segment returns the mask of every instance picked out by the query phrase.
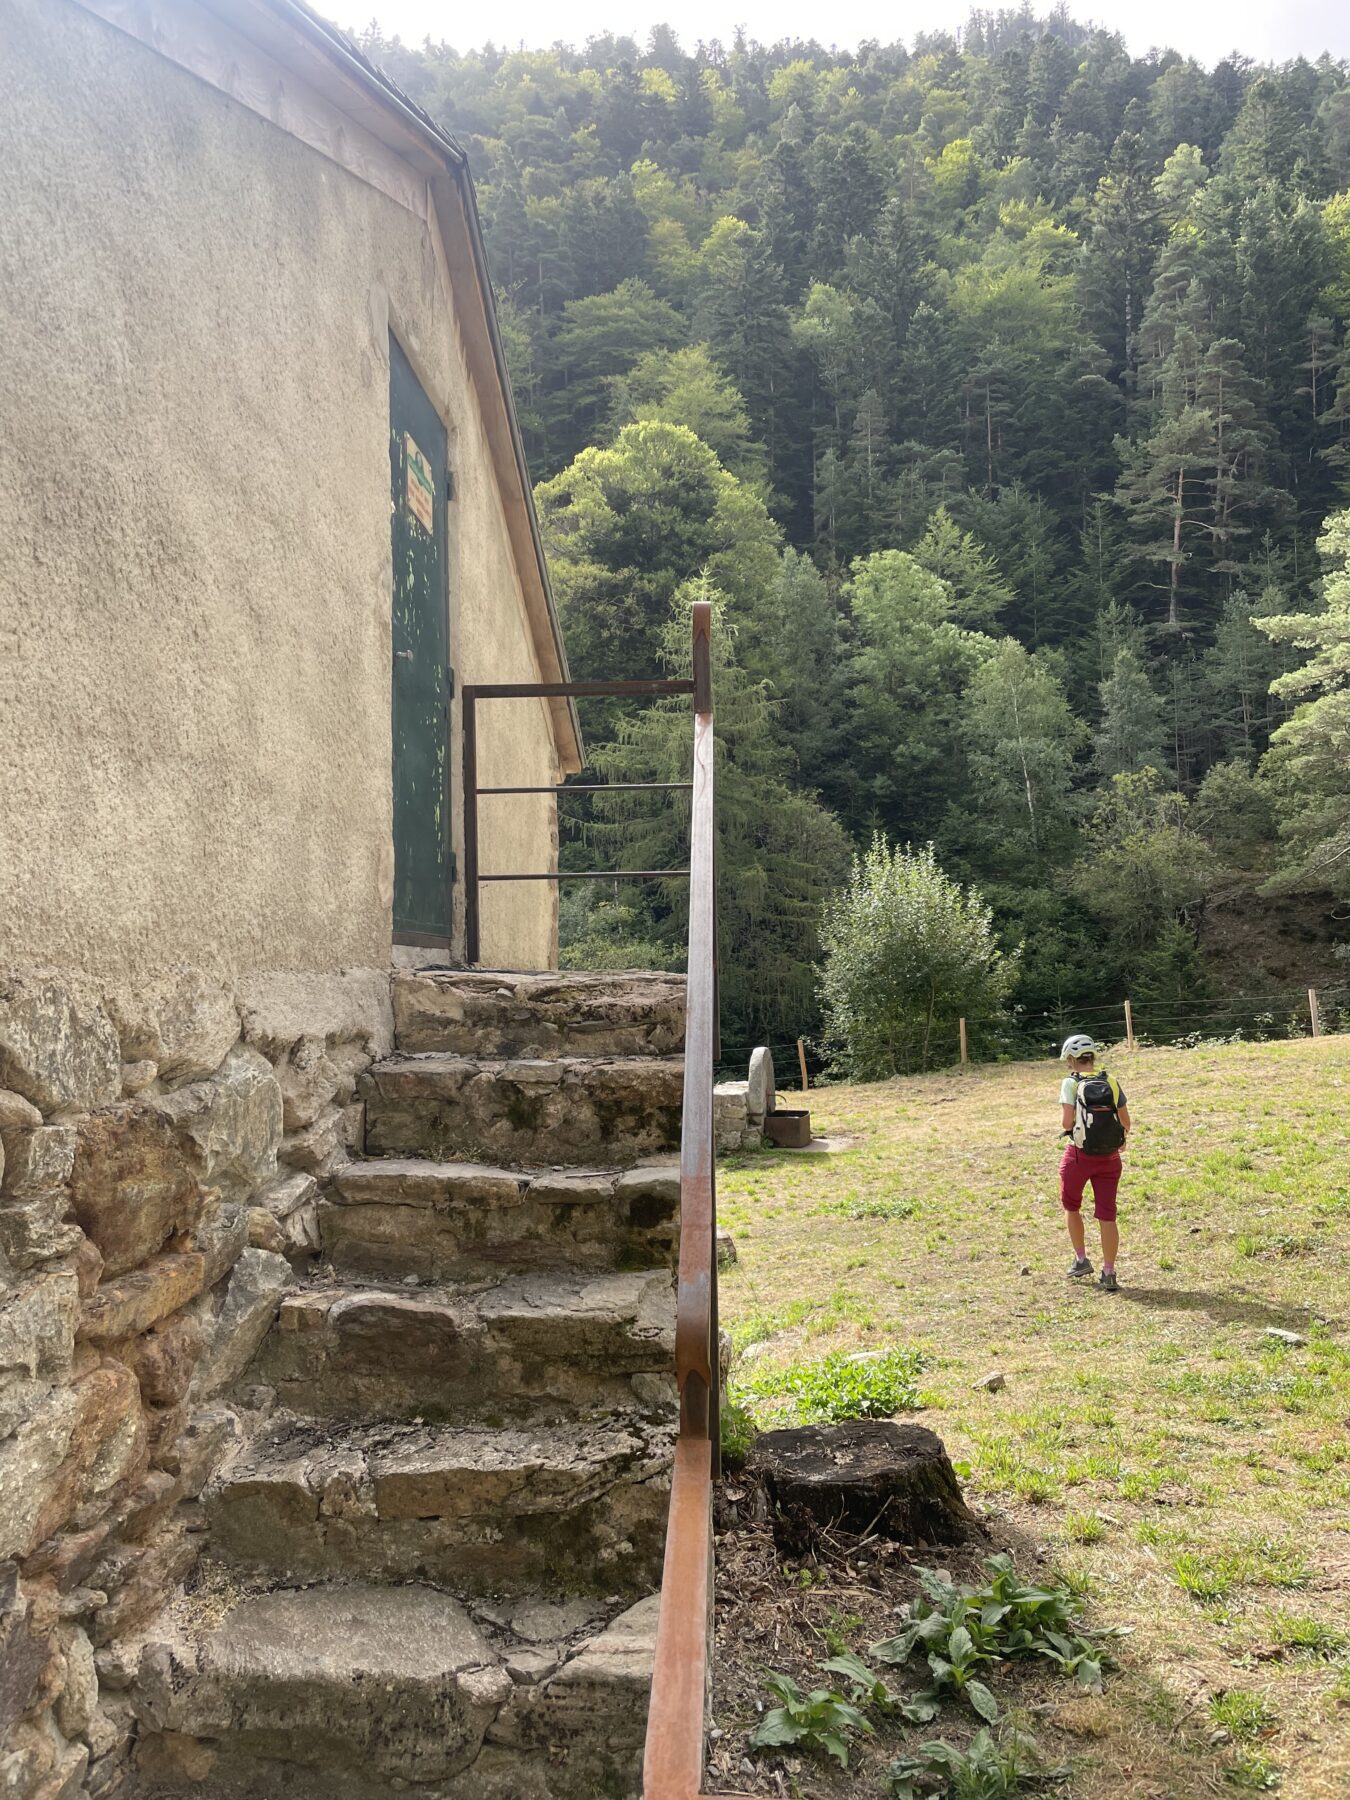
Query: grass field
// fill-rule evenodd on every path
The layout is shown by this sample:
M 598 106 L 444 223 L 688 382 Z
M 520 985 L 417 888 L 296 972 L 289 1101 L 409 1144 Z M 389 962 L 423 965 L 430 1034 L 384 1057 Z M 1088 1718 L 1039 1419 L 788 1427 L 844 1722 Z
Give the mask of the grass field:
M 753 1154 L 734 1159 L 719 1172 L 719 1217 L 733 1232 L 741 1260 L 722 1277 L 722 1316 L 739 1354 L 732 1381 L 763 1425 L 790 1412 L 793 1376 L 834 1351 L 911 1346 L 923 1354 L 918 1414 L 968 1470 L 967 1495 L 1018 1535 L 1044 1546 L 1101 1621 L 1133 1628 L 1102 1698 L 1066 1699 L 1054 1723 L 1069 1738 L 1071 1778 L 1054 1791 L 1078 1797 L 1199 1795 L 1277 1789 L 1291 1800 L 1345 1800 L 1350 1786 L 1350 1037 L 1111 1055 L 1105 1061 L 1126 1085 L 1135 1127 L 1121 1189 L 1120 1294 L 1066 1280 L 1069 1251 L 1056 1192 L 1059 1067 L 1045 1061 L 813 1092 L 813 1128 L 854 1140 L 836 1155 Z M 1292 1348 L 1265 1334 L 1270 1326 L 1298 1332 L 1307 1342 Z M 971 1386 L 993 1369 L 1007 1377 L 998 1393 Z M 1100 1261 L 1088 1207 L 1089 1255 Z

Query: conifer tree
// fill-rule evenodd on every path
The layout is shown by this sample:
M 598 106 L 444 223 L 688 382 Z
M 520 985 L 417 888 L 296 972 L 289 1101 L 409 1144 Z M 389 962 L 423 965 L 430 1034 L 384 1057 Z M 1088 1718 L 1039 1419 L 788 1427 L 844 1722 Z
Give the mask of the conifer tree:
M 991 632 L 1000 624 L 1000 616 L 1013 604 L 1013 590 L 1003 578 L 995 560 L 971 532 L 961 530 L 945 506 L 939 505 L 930 518 L 924 533 L 912 550 L 914 559 L 944 582 L 950 594 L 951 615 L 958 624 L 984 632 Z
M 1163 704 L 1152 686 L 1140 657 L 1127 647 L 1117 651 L 1110 675 L 1100 684 L 1101 716 L 1094 743 L 1093 766 L 1103 778 L 1165 767 L 1165 729 Z
M 1322 612 L 1288 614 L 1261 620 L 1262 629 L 1275 641 L 1290 644 L 1305 653 L 1303 664 L 1273 682 L 1275 696 L 1294 703 L 1293 715 L 1275 731 L 1265 770 L 1280 797 L 1281 870 L 1275 886 L 1329 889 L 1342 897 L 1350 895 L 1350 648 L 1350 512 L 1340 512 L 1330 519 L 1318 545 L 1326 567 Z

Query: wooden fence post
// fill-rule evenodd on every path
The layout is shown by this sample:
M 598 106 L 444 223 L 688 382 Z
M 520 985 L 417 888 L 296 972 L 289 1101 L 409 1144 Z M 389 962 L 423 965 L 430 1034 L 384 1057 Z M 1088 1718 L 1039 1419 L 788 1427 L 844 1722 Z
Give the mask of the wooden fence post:
M 1124 1006 L 1127 1048 L 1132 1052 L 1136 1048 L 1133 1025 L 1131 1002 L 1127 997 L 1124 1002 Z
M 1308 1001 L 1312 1036 L 1316 1038 L 1322 1035 L 1319 1001 L 1315 988 L 1311 987 L 1308 990 Z
M 961 1064 L 965 1066 L 968 1062 L 967 1030 L 965 1017 L 961 1017 L 959 1021 L 960 1053 Z
M 801 1081 L 801 1092 L 806 1093 L 809 1087 L 806 1060 L 803 1039 L 799 1037 L 796 1041 L 799 1061 Z

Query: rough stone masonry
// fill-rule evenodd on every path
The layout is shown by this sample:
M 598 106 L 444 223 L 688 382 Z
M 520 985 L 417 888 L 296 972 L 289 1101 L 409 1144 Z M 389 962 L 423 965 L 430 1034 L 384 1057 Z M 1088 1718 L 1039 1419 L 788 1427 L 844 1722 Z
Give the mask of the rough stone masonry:
M 246 1429 L 238 1400 L 226 1398 L 270 1329 L 293 1268 L 318 1247 L 318 1204 L 363 1131 L 357 1079 L 394 1044 L 388 971 L 255 974 L 232 990 L 187 967 L 144 985 L 112 987 L 31 970 L 0 975 L 0 1795 L 6 1800 L 54 1800 L 113 1792 L 125 1766 L 133 1725 L 115 1645 L 158 1607 L 196 1560 L 198 1495 Z

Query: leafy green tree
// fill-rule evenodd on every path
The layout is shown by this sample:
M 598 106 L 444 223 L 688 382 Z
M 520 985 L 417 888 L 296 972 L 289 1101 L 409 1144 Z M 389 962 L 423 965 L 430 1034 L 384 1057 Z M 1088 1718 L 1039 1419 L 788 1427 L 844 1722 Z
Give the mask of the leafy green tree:
M 885 196 L 882 153 L 879 141 L 860 123 L 852 123 L 838 135 L 820 138 L 815 146 L 813 180 L 815 222 L 811 250 L 813 268 L 819 276 L 828 276 L 842 264 L 844 246 L 851 238 L 871 234 Z
M 930 299 L 936 272 L 930 259 L 927 242 L 911 209 L 900 198 L 891 198 L 882 209 L 873 234 L 850 238 L 846 245 L 844 286 L 857 302 L 868 305 L 867 318 L 881 323 L 882 335 L 876 347 L 876 362 L 881 376 L 883 397 L 894 403 L 899 359 L 904 352 L 918 308 Z
M 1218 857 L 1227 865 L 1248 866 L 1266 859 L 1266 848 L 1275 838 L 1275 800 L 1269 785 L 1243 760 L 1237 759 L 1214 764 L 1206 775 L 1193 801 L 1192 816 L 1196 827 Z
M 786 282 L 763 233 L 730 215 L 717 220 L 700 249 L 694 318 L 697 337 L 709 343 L 715 359 L 743 397 L 756 435 L 768 451 L 773 486 L 800 504 L 809 481 L 809 455 L 804 458 L 799 451 L 802 408 L 795 387 L 785 375 L 784 348 L 790 342 Z
M 962 728 L 982 822 L 993 831 L 1002 856 L 1027 869 L 1055 860 L 1072 836 L 1074 758 L 1088 734 L 1070 709 L 1060 681 L 1044 657 L 1035 657 L 1013 639 L 1002 639 L 973 672 L 962 699 Z
M 955 515 L 992 552 L 1002 577 L 1013 592 L 1013 603 L 1004 613 L 1003 626 L 1025 643 L 1058 642 L 1064 637 L 1060 573 L 1062 548 L 1053 513 L 1045 500 L 1015 482 L 992 497 L 967 492 L 954 509 Z
M 962 629 L 953 619 L 951 595 L 945 585 L 908 553 L 887 550 L 854 562 L 845 592 L 853 626 L 853 648 L 844 676 L 852 788 L 846 818 L 858 830 L 877 820 L 895 835 L 920 836 L 934 831 L 950 794 L 960 790 L 965 775 L 960 728 L 962 694 L 974 670 L 994 648 L 990 639 Z
M 1176 1030 L 1184 1021 L 1184 1008 L 1211 997 L 1213 987 L 1192 928 L 1180 920 L 1170 920 L 1161 927 L 1153 941 L 1133 956 L 1130 972 L 1130 985 L 1135 1005 L 1146 1024 L 1150 1007 L 1154 1005 L 1168 1009 L 1163 1013 L 1164 1029 Z
M 1187 800 L 1153 769 L 1115 776 L 1102 792 L 1085 830 L 1087 851 L 1073 870 L 1072 887 L 1126 952 L 1138 953 L 1156 942 L 1165 928 L 1201 899 L 1216 868 L 1214 857 L 1190 821 Z
M 536 490 L 540 521 L 550 555 L 556 592 L 574 666 L 588 677 L 621 679 L 645 675 L 655 668 L 676 592 L 688 580 L 705 571 L 727 596 L 733 614 L 748 617 L 777 574 L 778 534 L 759 494 L 726 471 L 709 448 L 686 427 L 641 420 L 621 429 L 612 447 L 584 449 L 569 468 Z
M 822 934 L 825 957 L 821 980 L 826 1042 L 841 1067 L 854 1079 L 878 1079 L 954 1061 L 960 1017 L 987 1025 L 1002 1016 L 1016 979 L 1016 960 L 999 947 L 991 912 L 974 889 L 963 889 L 940 869 L 932 848 L 894 848 L 878 833 L 866 853 L 855 859 L 847 887 L 827 906 Z
M 753 481 L 763 477 L 767 463 L 764 451 L 755 441 L 742 397 L 716 366 L 707 345 L 697 344 L 673 350 L 654 350 L 640 357 L 628 372 L 611 378 L 611 417 L 616 428 L 642 420 L 686 426 L 710 448 L 725 468 L 742 480 Z
M 643 282 L 627 279 L 613 291 L 569 302 L 548 349 L 551 388 L 542 405 L 554 442 L 573 454 L 598 432 L 609 407 L 612 381 L 651 353 L 672 348 L 684 337 L 684 323 L 673 307 L 656 296 Z
M 1190 334 L 1179 334 L 1164 368 L 1158 425 L 1147 438 L 1118 444 L 1123 465 L 1115 496 L 1146 572 L 1142 584 L 1166 595 L 1166 625 L 1175 632 L 1182 624 L 1184 606 L 1191 617 L 1202 607 L 1214 614 L 1224 591 L 1216 578 L 1237 574 L 1245 547 L 1266 521 L 1279 515 L 1283 497 L 1268 477 L 1269 431 L 1261 414 L 1258 391 L 1241 360 L 1240 346 L 1231 339 L 1216 339 L 1197 355 Z
M 1153 190 L 1160 217 L 1169 234 L 1195 225 L 1198 200 L 1210 177 L 1201 151 L 1195 144 L 1180 142 L 1167 158 L 1160 174 L 1154 179 Z
M 847 294 L 823 282 L 812 283 L 799 317 L 792 324 L 793 341 L 809 357 L 816 370 L 826 403 L 826 415 L 831 422 L 833 447 L 840 448 L 845 420 L 854 408 L 867 376 L 870 361 L 869 330 L 875 322 L 867 311 L 869 303 L 856 304 Z
M 734 607 L 710 584 L 702 579 L 682 586 L 663 637 L 662 660 L 672 674 L 689 674 L 689 604 L 697 598 L 714 601 L 713 675 L 720 988 L 724 1043 L 739 1046 L 800 1035 L 815 1026 L 815 978 L 822 906 L 847 869 L 849 842 L 834 817 L 814 799 L 789 787 L 790 757 L 774 728 L 771 694 L 739 666 Z M 688 796 L 618 793 L 598 798 L 591 836 L 615 867 L 669 868 L 683 866 L 688 854 Z M 597 770 L 608 781 L 678 781 L 688 777 L 691 737 L 688 699 L 661 701 L 622 721 L 616 738 L 592 751 Z M 630 927 L 640 938 L 675 947 L 688 941 L 688 884 L 671 881 L 640 897 L 634 889 L 626 903 L 645 906 L 649 922 Z
M 890 449 L 885 410 L 879 393 L 870 387 L 860 397 L 854 413 L 846 456 L 845 515 L 840 551 L 841 555 L 862 554 L 873 548 L 877 540 L 886 541 L 891 536 L 885 524 L 889 509 L 887 501 L 891 488 L 889 476 Z
M 1249 87 L 1239 115 L 1224 144 L 1221 167 L 1247 189 L 1265 181 L 1290 182 L 1298 158 L 1300 134 L 1297 121 L 1278 82 L 1271 75 L 1262 75 Z

